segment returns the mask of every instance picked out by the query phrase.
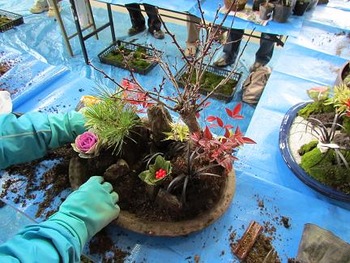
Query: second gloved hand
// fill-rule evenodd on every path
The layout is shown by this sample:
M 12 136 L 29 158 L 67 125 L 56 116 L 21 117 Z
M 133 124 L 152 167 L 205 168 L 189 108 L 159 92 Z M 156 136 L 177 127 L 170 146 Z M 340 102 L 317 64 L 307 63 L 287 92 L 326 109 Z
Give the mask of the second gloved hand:
M 117 193 L 113 191 L 112 185 L 107 182 L 103 182 L 103 177 L 99 176 L 93 176 L 78 189 L 67 197 L 60 207 L 58 212 L 51 216 L 49 220 L 54 221 L 64 226 L 74 235 L 79 237 L 82 248 L 88 240 L 103 228 L 109 224 L 112 220 L 116 219 L 119 214 L 120 210 L 119 206 L 117 205 L 118 197 Z

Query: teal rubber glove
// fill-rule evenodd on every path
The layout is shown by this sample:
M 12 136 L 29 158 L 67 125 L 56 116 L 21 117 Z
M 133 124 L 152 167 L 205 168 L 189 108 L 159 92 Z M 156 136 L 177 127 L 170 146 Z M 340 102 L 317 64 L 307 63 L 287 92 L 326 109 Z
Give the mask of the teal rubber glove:
M 103 182 L 103 177 L 99 176 L 93 176 L 85 183 L 79 187 L 76 191 L 69 195 L 65 201 L 61 205 L 58 212 L 51 216 L 47 221 L 56 222 L 67 228 L 73 235 L 79 238 L 81 247 L 81 250 L 86 242 L 98 232 L 107 225 L 119 215 L 120 209 L 118 205 L 116 204 L 118 200 L 118 194 L 114 192 L 111 184 L 107 182 Z
M 43 157 L 49 149 L 54 149 L 67 143 L 74 141 L 77 135 L 81 134 L 86 130 L 84 126 L 85 121 L 83 115 L 78 112 L 73 111 L 68 113 L 53 114 L 49 114 L 37 112 L 33 112 L 27 113 L 18 118 L 13 114 L 0 114 L 0 169 L 3 169 L 13 164 L 21 163 L 34 160 Z

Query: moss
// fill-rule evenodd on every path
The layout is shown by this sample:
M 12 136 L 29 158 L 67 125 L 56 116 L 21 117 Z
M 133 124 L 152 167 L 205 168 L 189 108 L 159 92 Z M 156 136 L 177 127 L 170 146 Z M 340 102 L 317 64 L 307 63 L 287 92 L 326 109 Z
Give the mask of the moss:
M 344 118 L 342 125 L 343 125 L 343 129 L 346 134 L 350 135 L 350 118 Z
M 334 108 L 333 105 L 325 105 L 323 101 L 319 101 L 319 102 L 310 103 L 303 108 L 299 110 L 298 115 L 299 116 L 305 118 L 303 119 L 307 119 L 311 114 L 323 113 L 327 113 L 334 112 Z
M 122 44 L 121 46 L 107 54 L 104 58 L 110 62 L 110 63 L 115 64 L 124 65 L 126 61 L 128 65 L 128 66 L 134 69 L 144 70 L 148 68 L 151 64 L 151 62 L 147 61 L 148 54 L 146 48 L 141 47 L 137 47 L 136 50 L 133 50 L 126 48 Z
M 347 194 L 350 194 L 350 185 L 346 184 L 348 177 L 349 172 L 344 166 L 340 166 L 336 164 L 336 158 L 334 150 L 330 150 L 326 153 L 322 153 L 318 148 L 313 148 L 302 156 L 300 165 L 305 171 L 309 175 L 321 183 L 335 189 L 340 190 Z M 350 156 L 349 153 L 346 157 L 347 161 L 350 162 Z
M 201 87 L 200 88 L 205 91 L 208 92 L 212 91 L 224 78 L 225 80 L 225 76 L 221 76 L 211 72 L 206 71 L 208 72 L 205 72 L 201 83 Z M 216 90 L 215 93 L 219 93 L 224 95 L 227 96 L 231 96 L 234 89 L 237 83 L 237 81 L 233 79 L 231 79 L 224 85 L 223 85 Z M 197 75 L 193 74 L 191 79 L 191 83 L 195 83 L 196 81 L 196 76 Z M 182 80 L 186 79 L 188 74 L 184 74 L 182 78 Z
M 5 16 L 1 15 L 0 16 L 0 26 L 4 25 L 12 21 L 11 19 Z
M 299 155 L 301 156 L 305 154 L 307 152 L 308 152 L 317 147 L 318 142 L 319 141 L 315 140 L 310 142 L 309 143 L 302 146 L 298 151 Z

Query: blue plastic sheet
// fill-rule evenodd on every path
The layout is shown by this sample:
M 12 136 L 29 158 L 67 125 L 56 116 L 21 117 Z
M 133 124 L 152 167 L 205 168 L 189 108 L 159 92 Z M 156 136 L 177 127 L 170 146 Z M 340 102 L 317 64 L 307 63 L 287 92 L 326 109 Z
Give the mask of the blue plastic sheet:
M 338 70 L 349 57 L 349 46 L 343 48 L 339 55 L 332 43 L 340 38 L 331 38 L 330 45 L 321 46 L 311 38 L 348 30 L 349 19 L 341 19 L 340 15 L 348 14 L 344 10 L 331 7 L 318 7 L 303 18 L 290 20 L 290 35 L 284 48 L 276 48 L 271 64 L 273 72 L 256 109 L 244 103 L 243 114 L 246 119 L 238 123 L 247 136 L 255 140 L 257 145 L 248 145 L 237 152 L 239 160 L 235 164 L 237 179 L 236 191 L 233 202 L 228 211 L 217 222 L 203 230 L 185 237 L 171 238 L 151 237 L 130 232 L 113 225 L 108 226 L 107 233 L 117 247 L 130 253 L 124 262 L 194 262 L 197 255 L 201 262 L 239 262 L 231 253 L 230 236 L 234 231 L 240 237 L 252 219 L 269 228 L 276 227 L 272 241 L 283 262 L 287 262 L 287 258 L 295 257 L 305 223 L 313 223 L 331 231 L 347 242 L 350 242 L 350 231 L 347 226 L 350 214 L 349 205 L 329 199 L 306 186 L 291 172 L 283 160 L 278 145 L 279 128 L 284 115 L 290 107 L 300 102 L 308 100 L 306 90 L 315 86 L 333 84 Z M 8 1 L 0 0 L 0 8 L 23 14 L 25 23 L 0 35 L 0 50 L 9 57 L 1 57 L 0 61 L 10 57 L 18 62 L 7 74 L 0 78 L 0 84 L 11 87 L 15 104 L 15 111 L 24 112 L 34 110 L 52 112 L 73 110 L 81 96 L 87 94 L 93 94 L 98 86 L 105 86 L 114 90 L 116 85 L 84 63 L 79 43 L 76 38 L 71 40 L 74 57 L 68 55 L 60 30 L 56 21 L 45 14 L 33 15 L 28 11 L 32 3 L 18 0 Z M 131 38 L 127 37 L 127 31 L 131 24 L 127 13 L 113 12 L 117 38 L 142 44 L 151 45 L 164 52 L 169 61 L 178 61 L 180 67 L 179 53 L 173 45 L 169 36 L 161 41 L 153 39 L 146 31 Z M 129 75 L 126 71 L 100 63 L 97 56 L 105 48 L 111 44 L 110 30 L 106 29 L 99 34 L 99 40 L 92 38 L 85 42 L 91 62 L 119 82 Z M 43 193 L 37 192 L 36 198 L 25 205 L 16 204 L 15 199 L 20 193 L 9 193 L 6 199 L 10 205 L 0 209 L 0 216 L 8 216 L 11 220 L 24 214 L 23 225 L 27 224 L 26 217 L 34 218 L 38 208 L 37 203 L 42 200 Z M 253 41 L 247 47 L 239 64 L 239 70 L 243 73 L 242 82 L 248 74 L 248 68 L 253 63 L 258 44 Z M 200 120 L 212 113 L 225 119 L 224 107 L 233 107 L 242 98 L 240 87 L 232 102 L 227 104 L 212 100 L 211 111 L 204 111 Z M 157 67 L 145 76 L 139 76 L 141 83 L 150 88 L 161 82 L 161 70 Z M 168 22 L 169 29 L 176 34 L 180 44 L 185 45 L 187 35 L 185 25 Z M 62 16 L 69 32 L 74 32 L 74 26 L 68 2 L 62 1 Z M 97 25 L 107 22 L 106 10 L 101 8 L 93 8 Z M 22 225 L 18 223 L 8 230 L 5 223 L 0 229 L 0 236 L 9 237 Z M 204 1 L 206 16 L 211 17 L 217 9 L 211 5 L 218 5 L 220 1 Z M 21 178 L 21 175 L 10 175 L 0 170 L 0 186 L 8 177 Z M 184 11 L 189 8 L 194 12 L 193 1 L 179 1 Z M 61 201 L 70 191 L 65 191 L 52 203 L 52 208 L 57 208 Z M 44 167 L 52 164 L 47 162 L 39 166 L 36 179 L 40 180 Z M 280 221 L 282 216 L 290 219 L 291 227 L 287 229 Z M 84 251 L 99 262 L 103 255 L 91 254 L 87 245 Z M 282 25 L 274 25 L 273 33 L 282 32 Z M 253 25 L 241 20 L 243 28 L 251 29 Z M 333 15 L 332 22 L 324 18 L 330 11 Z M 172 93 L 171 85 L 166 85 L 167 92 Z M 264 202 L 264 210 L 260 207 Z M 40 222 L 44 218 L 36 218 Z M 13 210 L 12 206 L 21 211 Z

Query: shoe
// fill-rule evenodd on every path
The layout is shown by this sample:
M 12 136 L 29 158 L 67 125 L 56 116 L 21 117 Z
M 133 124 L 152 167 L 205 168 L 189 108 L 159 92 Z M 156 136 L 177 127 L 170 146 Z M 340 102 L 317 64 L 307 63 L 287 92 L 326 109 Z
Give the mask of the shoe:
M 50 17 L 55 17 L 56 13 L 55 15 L 55 11 L 53 7 L 49 7 L 49 9 L 47 15 Z M 60 13 L 61 9 L 61 7 L 59 4 L 58 6 L 58 10 Z
M 138 28 L 134 27 L 131 27 L 128 31 L 128 35 L 131 36 L 138 34 L 142 32 L 146 29 L 145 25 L 141 26 L 143 27 L 136 27 Z
M 263 66 L 264 66 L 264 64 L 259 62 L 254 62 L 254 63 L 249 69 L 250 72 L 252 72 Z
M 43 5 L 39 3 L 35 3 L 31 9 L 30 10 L 31 13 L 35 14 L 39 14 L 49 10 L 49 6 L 47 5 Z
M 153 32 L 151 31 L 149 31 L 154 38 L 159 39 L 164 39 L 165 35 L 163 31 L 159 29 L 160 30 L 153 30 Z
M 214 66 L 219 67 L 225 67 L 230 65 L 234 63 L 235 62 L 232 58 L 225 54 L 223 56 L 218 59 L 218 60 L 213 63 Z
M 187 58 L 190 58 L 195 56 L 198 50 L 197 44 L 193 43 L 187 43 L 186 49 L 185 49 L 184 53 Z

